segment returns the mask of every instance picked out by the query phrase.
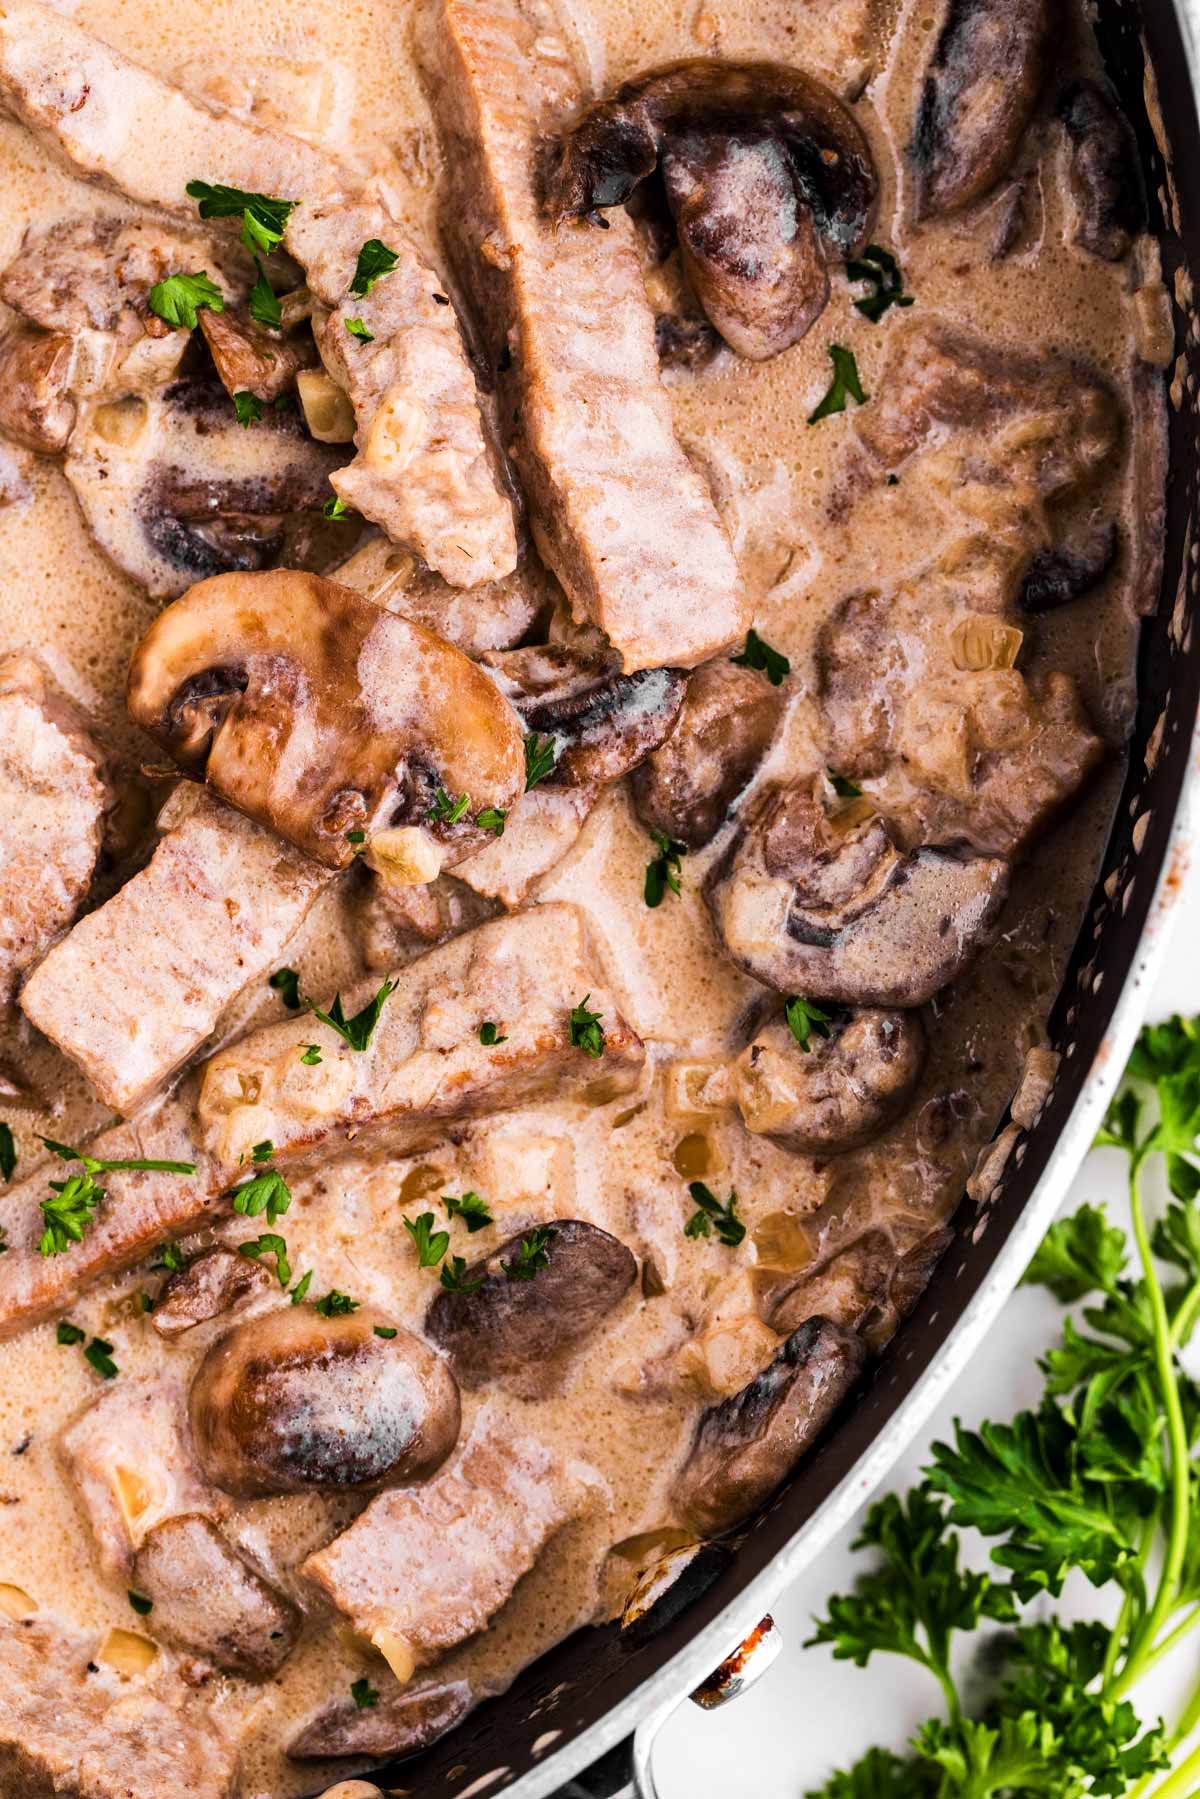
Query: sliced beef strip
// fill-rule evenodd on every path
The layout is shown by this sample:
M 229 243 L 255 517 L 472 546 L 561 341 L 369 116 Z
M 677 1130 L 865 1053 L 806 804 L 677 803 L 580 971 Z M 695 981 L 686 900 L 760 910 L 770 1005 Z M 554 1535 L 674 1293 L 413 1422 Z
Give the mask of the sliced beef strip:
M 282 1168 L 316 1162 L 344 1149 L 351 1129 L 356 1147 L 379 1147 L 401 1155 L 434 1143 L 456 1123 L 536 1102 L 543 1097 L 616 1097 L 637 1083 L 645 1062 L 645 1047 L 621 1018 L 574 906 L 549 904 L 485 925 L 429 953 L 403 970 L 366 1051 L 353 1053 L 326 1027 L 307 1016 L 259 1029 L 206 1063 L 199 1084 L 191 1077 L 161 1107 L 95 1139 L 90 1152 L 105 1159 L 140 1157 L 194 1162 L 195 1176 L 122 1170 L 104 1175 L 105 1194 L 81 1243 L 59 1257 L 38 1254 L 46 1168 L 4 1194 L 0 1210 L 9 1248 L 0 1259 L 0 1337 L 65 1310 L 80 1291 L 102 1276 L 130 1266 L 164 1241 L 194 1230 L 225 1205 L 220 1196 L 245 1175 L 244 1159 L 256 1143 L 270 1138 Z M 569 1012 L 588 995 L 607 1032 L 604 1054 L 595 1060 L 570 1043 Z M 373 979 L 343 996 L 349 1016 L 373 999 L 379 983 Z M 507 1042 L 490 1048 L 479 1044 L 479 1026 L 488 1019 L 502 1021 Z M 302 1064 L 301 1049 L 316 1037 L 321 1043 L 322 1063 Z
M 160 1654 L 148 1676 L 126 1679 L 96 1659 L 98 1641 L 37 1617 L 13 1624 L 0 1619 L 0 1792 L 31 1799 L 236 1799 L 238 1787 L 237 1750 L 202 1697 L 185 1685 L 173 1663 Z
M 371 601 L 430 629 L 476 660 L 489 651 L 509 649 L 526 638 L 551 609 L 559 589 L 529 545 L 524 546 L 514 572 L 466 591 L 451 586 L 442 577 L 384 537 L 375 536 L 364 543 L 336 569 L 336 580 L 365 594 Z
M 761 674 L 721 657 L 702 666 L 690 675 L 682 708 L 672 731 L 634 773 L 632 785 L 635 807 L 644 823 L 695 850 L 716 836 L 733 804 L 766 753 L 784 710 L 784 695 Z
M 438 303 L 442 284 L 398 223 L 374 196 L 359 197 L 354 179 L 323 151 L 285 133 L 268 133 L 224 110 L 208 109 L 37 0 L 15 0 L 0 22 L 0 90 L 10 111 L 77 172 L 115 188 L 137 201 L 194 219 L 186 184 L 196 178 L 300 202 L 288 220 L 283 247 L 299 261 L 321 306 L 333 314 L 346 301 L 358 251 L 366 237 L 380 237 L 398 257 L 397 267 L 355 308 L 376 334 L 350 372 L 361 441 L 345 497 L 457 585 L 470 586 L 510 571 L 517 558 L 511 504 L 493 478 L 472 376 L 452 307 Z
M 264 403 L 274 402 L 294 387 L 297 372 L 317 364 L 316 346 L 307 330 L 288 334 L 259 324 L 247 314 L 226 310 L 219 312 L 205 309 L 196 317 L 223 386 L 231 397 L 239 392 L 249 392 Z
M 737 569 L 708 491 L 675 440 L 670 404 L 659 375 L 653 316 L 646 298 L 632 223 L 618 210 L 603 231 L 578 220 L 553 228 L 541 212 L 535 156 L 539 135 L 579 101 L 577 82 L 562 44 L 526 20 L 513 0 L 428 0 L 418 20 L 418 49 L 445 147 L 451 188 L 444 216 L 497 380 L 506 439 L 529 499 L 535 543 L 567 592 L 574 613 L 604 631 L 626 672 L 662 665 L 693 666 L 737 638 L 747 622 Z
M 52 949 L 27 982 L 20 1000 L 26 1016 L 85 1072 L 104 1103 L 128 1115 L 176 1071 L 214 1029 L 223 1011 L 246 985 L 275 967 L 313 902 L 333 876 L 272 833 L 190 784 L 183 788 L 159 821 L 167 827 L 147 866 Z
M 86 896 L 101 848 L 104 816 L 111 799 L 102 757 L 75 709 L 54 692 L 40 664 L 25 655 L 0 656 L 0 1007 L 11 999 L 19 976 L 71 923 Z
M 376 1497 L 354 1524 L 308 1560 L 303 1569 L 361 1635 L 385 1648 L 390 1660 L 409 1655 L 417 1668 L 434 1661 L 455 1645 L 485 1628 L 535 1562 L 550 1537 L 585 1509 L 594 1490 L 589 1469 L 566 1463 L 535 1437 L 516 1435 L 503 1416 L 484 1411 L 456 1459 L 421 1487 L 392 1489 Z M 430 1543 L 439 1545 L 436 1556 L 428 1553 Z

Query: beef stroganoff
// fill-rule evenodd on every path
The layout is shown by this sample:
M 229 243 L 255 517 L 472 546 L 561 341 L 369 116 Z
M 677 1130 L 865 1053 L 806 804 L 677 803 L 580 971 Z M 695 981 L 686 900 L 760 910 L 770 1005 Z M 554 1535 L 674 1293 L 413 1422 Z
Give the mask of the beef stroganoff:
M 915 1303 L 949 1238 L 948 1222 L 1007 1105 L 1032 1118 L 1055 1072 L 1045 1028 L 1110 823 L 1134 701 L 1134 638 L 1159 582 L 1169 316 L 1132 145 L 1082 12 L 1067 0 L 613 5 L 607 0 L 432 0 L 247 14 L 227 3 L 7 0 L 0 16 L 0 1172 L 0 1794 L 281 1799 L 430 1744 L 573 1630 L 622 1616 L 640 1579 L 674 1551 L 741 1527 L 796 1467 Z

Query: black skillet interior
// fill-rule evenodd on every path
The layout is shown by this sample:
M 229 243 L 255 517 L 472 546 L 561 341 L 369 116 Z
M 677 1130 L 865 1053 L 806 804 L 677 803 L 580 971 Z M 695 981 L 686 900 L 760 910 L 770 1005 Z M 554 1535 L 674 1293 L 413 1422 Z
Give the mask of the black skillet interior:
M 534 1743 L 549 1731 L 559 1732 L 556 1749 L 591 1727 L 682 1648 L 768 1564 L 842 1480 L 941 1350 L 1028 1201 L 1100 1049 L 1115 1000 L 1126 982 L 1149 910 L 1188 763 L 1200 688 L 1200 655 L 1195 642 L 1198 572 L 1188 557 L 1190 522 L 1197 518 L 1200 466 L 1195 396 L 1200 374 L 1200 327 L 1176 308 L 1176 339 L 1186 366 L 1167 370 L 1185 382 L 1182 404 L 1170 406 L 1165 558 L 1160 606 L 1143 627 L 1139 649 L 1139 700 L 1125 784 L 1103 864 L 1051 1022 L 1051 1038 L 1065 1058 L 1048 1105 L 991 1199 L 986 1232 L 972 1240 L 980 1215 L 965 1199 L 955 1219 L 957 1235 L 916 1309 L 824 1444 L 755 1523 L 721 1577 L 659 1634 L 633 1648 L 611 1627 L 581 1631 L 524 1671 L 504 1696 L 485 1704 L 424 1756 L 381 1768 L 371 1778 L 429 1799 L 461 1793 L 493 1769 L 507 1772 L 485 1788 L 492 1799 L 535 1765 Z M 1168 292 L 1182 264 L 1200 271 L 1200 128 L 1178 21 L 1168 0 L 1100 0 L 1096 30 L 1103 57 L 1137 137 L 1153 227 L 1160 236 Z M 1157 82 L 1162 125 L 1174 151 L 1169 174 L 1147 111 L 1144 80 L 1147 49 Z M 589 1792 L 614 1792 L 598 1768 Z M 1157 757 L 1146 753 L 1161 720 Z

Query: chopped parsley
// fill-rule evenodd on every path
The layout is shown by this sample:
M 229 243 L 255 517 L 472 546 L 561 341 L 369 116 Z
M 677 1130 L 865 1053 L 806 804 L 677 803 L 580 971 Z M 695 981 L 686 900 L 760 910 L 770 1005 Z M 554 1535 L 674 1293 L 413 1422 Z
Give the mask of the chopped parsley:
M 681 890 L 681 856 L 687 853 L 687 847 L 683 842 L 673 839 L 653 828 L 651 834 L 658 852 L 646 867 L 644 881 L 644 900 L 647 907 L 654 909 L 660 905 L 668 889 L 678 896 Z
M 601 1022 L 602 1014 L 588 1011 L 587 1003 L 590 998 L 589 992 L 580 1003 L 573 1007 L 569 1016 L 569 1038 L 571 1045 L 581 1050 L 586 1054 L 597 1059 L 601 1057 L 605 1048 L 605 1034 Z
M 105 1379 L 112 1379 L 118 1376 L 119 1369 L 112 1357 L 113 1344 L 99 1337 L 94 1337 L 84 1350 L 84 1358 L 95 1371 Z
M 186 184 L 187 195 L 197 201 L 201 219 L 234 217 L 240 214 L 242 218 L 241 240 L 251 254 L 269 254 L 280 244 L 289 216 L 298 203 L 226 186 L 194 180 Z
M 16 1166 L 17 1158 L 12 1128 L 5 1122 L 0 1121 L 0 1172 L 6 1183 L 10 1182 Z
M 291 1281 L 292 1270 L 288 1258 L 286 1241 L 282 1236 L 271 1232 L 262 1234 L 256 1239 L 244 1241 L 238 1246 L 238 1253 L 246 1259 L 255 1260 L 265 1256 L 274 1256 L 277 1277 L 281 1286 L 286 1289 Z
M 263 403 L 257 396 L 248 390 L 239 390 L 232 395 L 237 423 L 245 429 L 262 418 Z
M 761 638 L 754 628 L 749 628 L 744 650 L 731 658 L 731 662 L 766 674 L 771 686 L 780 686 L 790 671 L 790 660 L 783 654 L 775 650 Z
M 844 799 L 851 799 L 862 796 L 862 788 L 850 779 L 839 774 L 831 769 L 827 769 L 827 778 L 837 796 Z
M 58 1322 L 56 1330 L 56 1339 L 58 1344 L 64 1346 L 74 1346 L 84 1341 L 87 1333 L 69 1320 L 63 1319 Z
M 731 1189 L 728 1201 L 722 1204 L 702 1181 L 694 1181 L 689 1184 L 688 1190 L 698 1209 L 686 1223 L 684 1235 L 690 1239 L 707 1238 L 714 1232 L 721 1243 L 730 1248 L 736 1248 L 745 1237 L 746 1226 L 738 1215 L 736 1191 Z
M 366 841 L 366 832 L 360 828 L 346 832 L 346 840 L 352 847 L 352 854 L 356 856 L 364 853 Z
M 434 801 L 426 815 L 428 819 L 451 825 L 456 824 L 465 815 L 470 803 L 470 797 L 466 792 L 454 799 L 439 786 L 436 791 Z
M 297 971 L 289 966 L 284 966 L 274 972 L 269 979 L 269 986 L 279 993 L 286 1008 L 294 1011 L 300 1009 L 302 1003 L 299 988 L 299 976 Z
M 435 1216 L 430 1210 L 421 1214 L 413 1221 L 404 1215 L 403 1224 L 415 1244 L 418 1256 L 418 1267 L 423 1268 L 435 1266 L 445 1254 L 449 1246 L 449 1233 L 445 1230 L 435 1230 Z
M 365 1676 L 354 1681 L 349 1688 L 356 1708 L 361 1711 L 373 1708 L 378 1702 L 380 1695 L 379 1691 L 373 1687 Z
M 455 1255 L 443 1263 L 440 1272 L 440 1280 L 442 1287 L 451 1292 L 471 1293 L 478 1290 L 483 1285 L 483 1275 L 466 1279 L 467 1262 L 462 1256 Z
M 91 1214 L 105 1195 L 106 1190 L 97 1186 L 89 1173 L 72 1176 L 61 1182 L 50 1182 L 51 1194 L 39 1203 L 46 1227 L 38 1243 L 39 1253 L 44 1257 L 65 1253 L 73 1243 L 81 1242 L 91 1219 Z
M 335 1288 L 316 1302 L 315 1309 L 318 1315 L 325 1318 L 350 1315 L 359 1308 L 360 1303 Z
M 148 1616 L 153 1608 L 153 1599 L 131 1589 L 126 1591 L 131 1608 L 140 1616 Z
M 302 1046 L 302 1052 L 300 1058 L 301 1063 L 307 1066 L 313 1066 L 322 1064 L 322 1057 L 319 1047 L 315 1044 L 310 1043 Z
M 502 1262 L 501 1265 L 509 1281 L 529 1281 L 534 1279 L 537 1273 L 549 1265 L 548 1247 L 556 1232 L 553 1226 L 539 1226 L 520 1242 L 517 1259 L 513 1262 Z
M 398 1335 L 398 1331 L 396 1327 L 385 1326 L 377 1324 L 373 1326 L 373 1334 L 378 1337 L 385 1340 L 392 1340 Z
M 475 818 L 475 823 L 478 828 L 492 832 L 498 838 L 503 836 L 505 827 L 506 815 L 506 809 L 489 807 L 480 811 Z
M 460 1217 L 466 1226 L 471 1235 L 495 1221 L 486 1203 L 472 1190 L 460 1196 L 443 1195 L 443 1201 L 449 1218 Z
M 291 1291 L 290 1300 L 293 1305 L 301 1304 L 306 1296 L 313 1280 L 313 1270 L 310 1269 L 304 1274 Z
M 794 996 L 787 1001 L 785 1008 L 785 1020 L 792 1035 L 799 1046 L 807 1054 L 812 1049 L 811 1038 L 813 1033 L 823 1038 L 829 1038 L 832 1016 L 802 996 Z
M 844 412 L 849 397 L 859 404 L 865 403 L 869 397 L 863 390 L 853 352 L 833 343 L 828 348 L 835 372 L 827 392 L 808 417 L 807 422 L 810 426 L 831 415 Z
M 395 269 L 399 260 L 398 255 L 378 239 L 374 238 L 365 241 L 358 254 L 355 272 L 348 291 L 357 296 L 366 297 L 377 281 Z
M 499 1033 L 497 1024 L 492 1021 L 486 1021 L 481 1024 L 479 1031 L 479 1041 L 482 1046 L 487 1047 L 497 1046 L 509 1040 L 507 1035 Z
M 354 318 L 346 318 L 344 321 L 347 332 L 358 340 L 364 343 L 374 342 L 374 334 L 370 332 L 360 317 Z
M 397 985 L 395 979 L 385 979 L 371 1001 L 357 1013 L 349 1018 L 344 1014 L 340 992 L 327 1013 L 307 999 L 303 1002 L 317 1019 L 331 1028 L 356 1052 L 365 1051 L 377 1026 L 384 1004 Z
M 553 772 L 557 757 L 556 744 L 552 735 L 541 739 L 536 732 L 524 739 L 525 765 L 525 790 L 529 791 Z
M 846 265 L 847 278 L 853 282 L 868 282 L 875 289 L 871 295 L 853 302 L 855 308 L 873 323 L 877 323 L 891 306 L 910 307 L 914 302 L 914 297 L 903 292 L 903 279 L 899 264 L 893 254 L 878 244 L 870 244 L 863 250 L 861 258 L 848 261 Z
M 886 479 L 885 486 L 894 487 L 900 485 L 900 479 L 895 473 L 889 473 Z
M 267 328 L 278 329 L 281 324 L 281 310 L 280 303 L 271 286 L 259 259 L 254 257 L 257 278 L 250 292 L 248 303 L 251 319 Z
M 234 1211 L 239 1215 L 254 1218 L 265 1214 L 268 1225 L 273 1227 L 279 1216 L 288 1211 L 291 1203 L 290 1190 L 277 1168 L 263 1167 L 244 1182 L 232 1190 L 231 1196 Z M 254 1153 L 254 1160 L 260 1161 L 258 1151 L 265 1146 L 259 1144 Z
M 181 273 L 170 275 L 149 289 L 148 301 L 149 309 L 173 327 L 183 327 L 190 331 L 196 328 L 198 312 L 203 309 L 221 313 L 226 305 L 221 290 L 207 275 L 206 270 L 196 274 Z
M 261 1165 L 270 1161 L 274 1154 L 274 1146 L 272 1141 L 267 1138 L 254 1145 L 251 1151 L 251 1159 L 254 1164 Z
M 163 1248 L 161 1255 L 161 1265 L 169 1271 L 174 1272 L 181 1271 L 185 1265 L 182 1253 L 178 1245 L 174 1243 L 168 1243 Z
M 54 1154 L 65 1161 L 80 1161 L 88 1174 L 116 1171 L 154 1171 L 188 1175 L 196 1173 L 196 1164 L 189 1162 L 149 1158 L 127 1158 L 105 1159 L 97 1158 L 52 1139 L 43 1136 L 38 1139 Z
M 346 507 L 340 496 L 334 495 L 323 504 L 322 514 L 327 520 L 341 521 L 355 517 L 351 509 Z

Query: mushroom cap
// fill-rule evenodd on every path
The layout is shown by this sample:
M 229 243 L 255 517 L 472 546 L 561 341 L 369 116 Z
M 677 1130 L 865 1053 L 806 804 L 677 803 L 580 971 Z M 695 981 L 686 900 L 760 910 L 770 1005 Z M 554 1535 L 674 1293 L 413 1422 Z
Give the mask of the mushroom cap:
M 863 1008 L 835 1018 L 827 1038 L 812 1037 L 806 1054 L 781 1019 L 761 1030 L 733 1065 L 731 1091 L 747 1130 L 762 1134 L 799 1153 L 826 1157 L 864 1146 L 883 1132 L 903 1111 L 920 1074 L 925 1054 L 925 1035 L 917 1012 Z
M 734 960 L 756 978 L 786 994 L 802 993 L 848 1005 L 913 1007 L 924 1003 L 962 971 L 988 939 L 1008 890 L 1008 862 L 1000 857 L 965 856 L 951 850 L 922 847 L 905 855 L 894 843 L 881 816 L 855 808 L 829 818 L 809 783 L 769 789 L 746 829 L 711 875 L 706 896 L 717 929 Z
M 523 789 L 524 764 L 521 722 L 494 685 L 465 655 L 423 627 L 375 606 L 351 589 L 301 570 L 222 575 L 197 584 L 163 612 L 137 646 L 129 671 L 129 714 L 192 775 L 327 867 L 344 868 L 355 854 L 347 833 L 425 820 L 439 788 L 455 800 L 469 795 L 467 814 L 459 823 L 433 822 L 430 831 L 465 854 L 487 839 L 470 821 L 484 807 L 507 808 Z
M 229 1494 L 253 1496 L 317 1489 L 352 1491 L 429 1475 L 444 1461 L 457 1440 L 460 1424 L 459 1388 L 446 1364 L 423 1340 L 400 1328 L 392 1339 L 377 1336 L 374 1326 L 388 1321 L 364 1308 L 349 1316 L 322 1317 L 311 1307 L 285 1307 L 234 1328 L 210 1348 L 193 1379 L 188 1406 L 196 1456 L 207 1478 Z
M 738 353 L 756 360 L 772 356 L 804 335 L 825 305 L 828 294 L 826 253 L 845 259 L 864 245 L 873 222 L 878 182 L 868 141 L 848 107 L 828 88 L 799 69 L 768 61 L 726 61 L 703 58 L 679 61 L 637 77 L 588 110 L 547 155 L 546 206 L 553 217 L 588 217 L 627 200 L 639 183 L 659 168 L 677 231 L 685 270 L 708 319 Z

